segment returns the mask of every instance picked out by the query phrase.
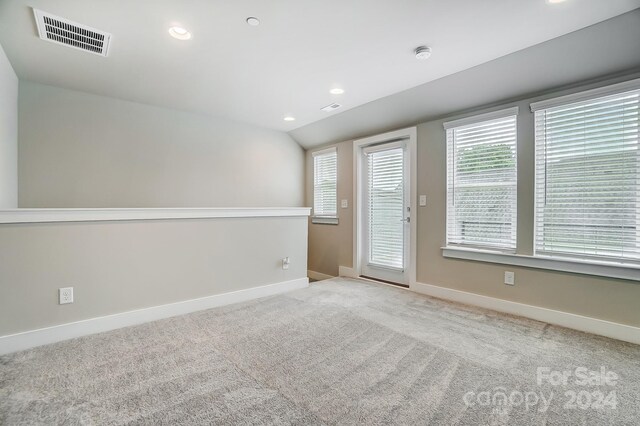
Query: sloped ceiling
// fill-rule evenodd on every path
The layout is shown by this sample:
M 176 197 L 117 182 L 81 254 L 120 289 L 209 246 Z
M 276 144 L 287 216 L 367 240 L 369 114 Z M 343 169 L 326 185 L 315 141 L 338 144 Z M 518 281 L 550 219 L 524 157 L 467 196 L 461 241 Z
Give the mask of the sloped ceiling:
M 592 26 L 469 69 L 369 103 L 291 131 L 290 135 L 305 148 L 365 136 L 412 125 L 449 114 L 531 95 L 614 74 L 629 74 L 640 72 L 640 9 Z
M 305 147 L 365 130 L 356 121 L 380 118 L 353 108 L 363 106 L 368 111 L 371 102 L 446 77 L 567 34 L 640 7 L 640 0 L 568 0 L 560 4 L 550 4 L 545 0 L 335 0 L 313 1 L 289 0 L 145 0 L 125 1 L 103 0 L 0 0 L 0 40 L 19 78 L 139 102 L 222 117 L 292 133 Z M 109 56 L 105 58 L 39 40 L 34 22 L 33 7 L 113 34 Z M 510 81 L 473 79 L 497 96 L 509 94 Z M 167 29 L 179 23 L 194 34 L 187 42 L 170 38 Z M 433 56 L 427 61 L 416 61 L 412 50 L 421 44 L 433 47 Z M 327 115 L 320 108 L 336 100 L 345 106 Z M 460 105 L 453 98 L 439 101 L 439 111 Z M 395 107 L 384 120 L 403 118 L 404 110 Z M 260 17 L 261 24 L 255 28 L 245 23 L 248 16 Z M 330 95 L 328 90 L 339 85 L 347 91 L 342 96 Z M 529 69 L 529 79 L 555 83 L 552 79 L 539 76 Z M 414 114 L 428 114 L 417 101 Z M 282 121 L 285 114 L 296 116 L 296 122 Z M 559 54 L 542 62 L 563 58 Z M 520 74 L 526 69 L 518 64 Z M 547 69 L 537 63 L 536 69 Z

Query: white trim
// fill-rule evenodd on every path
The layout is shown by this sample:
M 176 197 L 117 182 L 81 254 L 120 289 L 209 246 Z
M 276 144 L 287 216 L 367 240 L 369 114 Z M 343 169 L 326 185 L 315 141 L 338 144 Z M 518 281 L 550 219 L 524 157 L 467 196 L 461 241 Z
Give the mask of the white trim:
M 332 147 L 327 148 L 316 151 L 315 151 L 311 153 L 312 157 L 328 154 L 338 153 L 337 152 L 337 148 L 336 146 L 332 146 Z
M 446 130 L 474 124 L 481 122 L 499 119 L 511 116 L 517 116 L 519 112 L 519 107 L 516 106 L 495 111 L 472 116 L 459 119 L 451 121 L 444 122 L 443 126 Z
M 354 269 L 349 267 L 343 266 L 339 266 L 339 275 L 340 277 L 357 278 L 357 276 Z
M 593 98 L 606 96 L 633 90 L 640 88 L 640 78 L 602 87 L 554 98 L 531 103 L 530 108 L 532 112 L 571 103 L 579 102 Z
M 0 210 L 0 224 L 27 223 L 70 222 L 104 221 L 141 220 L 230 218 L 257 217 L 277 217 L 310 216 L 310 208 L 291 207 L 289 208 L 128 208 L 46 209 L 22 209 Z
M 337 225 L 338 221 L 337 217 L 338 213 L 338 170 L 339 164 L 337 150 L 337 145 L 317 151 L 312 152 L 313 169 L 312 173 L 313 183 L 313 198 L 312 202 L 313 206 L 313 212 L 312 223 Z M 316 215 L 317 211 L 316 200 L 316 181 L 318 169 L 316 167 L 316 161 L 317 157 L 330 156 L 335 156 L 336 175 L 335 178 L 336 191 L 335 204 L 335 211 L 331 212 L 320 212 L 320 215 Z M 322 214 L 326 214 L 326 216 L 322 216 Z
M 308 277 L 215 295 L 115 314 L 14 334 L 0 337 L 0 355 L 56 342 L 157 320 L 221 306 L 237 303 L 308 287 Z
M 532 319 L 581 331 L 632 343 L 640 344 L 640 328 L 608 321 L 540 307 L 481 295 L 422 283 L 415 283 L 409 288 L 413 291 L 434 297 L 456 302 Z
M 448 258 L 461 259 L 494 263 L 565 272 L 638 281 L 640 280 L 640 267 L 632 265 L 615 264 L 603 262 L 591 261 L 586 261 L 575 259 L 562 259 L 547 257 L 512 254 L 494 251 L 465 248 L 451 247 L 442 247 L 442 256 Z
M 395 141 L 387 142 L 380 143 L 380 144 L 376 143 L 372 145 L 367 145 L 362 147 L 362 151 L 366 154 L 371 154 L 392 149 L 399 148 L 403 148 L 407 138 L 403 138 L 403 139 Z
M 409 132 L 410 138 L 408 143 L 410 155 L 410 207 L 411 211 L 410 234 L 410 254 L 409 277 L 409 285 L 416 282 L 417 278 L 417 244 L 418 204 L 418 181 L 417 174 L 418 168 L 417 131 L 417 127 L 412 127 Z
M 362 169 L 361 150 L 368 145 L 389 142 L 402 139 L 407 140 L 407 146 L 410 158 L 410 196 L 409 205 L 411 213 L 410 229 L 409 268 L 409 284 L 416 281 L 417 245 L 417 142 L 417 127 L 410 127 L 353 141 L 353 257 L 352 277 L 360 277 L 362 269 L 360 259 L 361 248 L 360 243 L 360 227 L 363 222 L 361 209 L 359 203 L 363 189 L 360 176 Z
M 322 273 L 310 270 L 307 270 L 307 275 L 309 279 L 313 279 L 319 281 L 335 278 L 334 276 L 329 275 Z
M 339 219 L 338 217 L 318 216 L 312 216 L 311 221 L 314 224 L 319 224 L 338 225 L 339 223 Z

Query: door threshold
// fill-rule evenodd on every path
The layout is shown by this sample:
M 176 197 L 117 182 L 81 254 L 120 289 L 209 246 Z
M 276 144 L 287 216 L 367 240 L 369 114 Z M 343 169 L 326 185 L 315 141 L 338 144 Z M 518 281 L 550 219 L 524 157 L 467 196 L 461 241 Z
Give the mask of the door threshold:
M 370 277 L 365 275 L 360 275 L 359 278 L 384 284 L 391 285 L 395 287 L 399 287 L 401 288 L 408 289 L 411 287 L 410 286 L 406 284 L 402 284 L 377 278 Z

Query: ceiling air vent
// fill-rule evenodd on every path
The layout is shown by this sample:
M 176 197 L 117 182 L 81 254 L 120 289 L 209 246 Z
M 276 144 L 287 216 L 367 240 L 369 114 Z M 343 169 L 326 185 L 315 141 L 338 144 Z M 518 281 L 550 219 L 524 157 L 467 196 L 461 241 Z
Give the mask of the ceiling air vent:
M 331 104 L 326 106 L 322 108 L 321 109 L 321 110 L 326 112 L 330 112 L 337 109 L 341 107 L 342 105 L 337 103 L 333 103 Z
M 44 12 L 40 10 L 34 9 L 34 13 L 40 38 L 55 43 L 60 44 L 106 57 L 107 55 L 111 34 Z

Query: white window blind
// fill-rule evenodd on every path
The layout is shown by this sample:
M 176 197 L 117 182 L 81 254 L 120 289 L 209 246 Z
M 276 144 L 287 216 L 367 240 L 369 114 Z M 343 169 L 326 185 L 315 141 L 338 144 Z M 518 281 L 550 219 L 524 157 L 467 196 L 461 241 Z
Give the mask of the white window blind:
M 368 184 L 367 193 L 368 197 L 369 245 L 369 264 L 395 269 L 404 269 L 404 221 L 405 217 L 404 164 L 405 159 L 403 147 L 384 150 L 367 152 L 368 170 Z
M 313 213 L 314 217 L 337 217 L 337 152 L 335 148 L 324 150 L 313 153 L 314 167 L 314 200 Z
M 536 201 L 535 254 L 598 260 L 635 263 L 640 261 L 640 163 L 638 151 L 640 89 L 627 91 L 535 110 L 536 168 Z
M 505 110 L 455 122 L 445 123 L 447 134 L 447 246 L 458 245 L 506 251 L 515 251 L 516 244 L 517 186 L 517 108 Z

